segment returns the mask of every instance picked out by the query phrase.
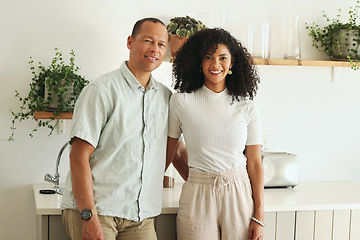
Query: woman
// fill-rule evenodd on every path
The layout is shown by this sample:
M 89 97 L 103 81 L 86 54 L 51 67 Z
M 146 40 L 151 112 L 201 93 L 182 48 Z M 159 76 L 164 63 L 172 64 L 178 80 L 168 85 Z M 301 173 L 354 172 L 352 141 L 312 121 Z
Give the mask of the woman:
M 174 164 L 185 180 L 180 200 L 177 221 L 177 232 L 179 240 L 211 240 L 215 239 L 242 240 L 248 239 L 257 240 L 263 239 L 264 213 L 263 188 L 263 171 L 261 159 L 261 141 L 260 122 L 258 112 L 252 100 L 258 88 L 259 78 L 249 54 L 236 39 L 223 29 L 207 29 L 197 33 L 187 41 L 179 51 L 173 65 L 173 74 L 175 78 L 175 89 L 180 91 L 172 96 L 170 103 L 167 162 L 167 167 L 173 158 Z M 174 158 L 174 148 L 182 132 L 187 146 L 188 159 L 181 162 L 181 158 Z

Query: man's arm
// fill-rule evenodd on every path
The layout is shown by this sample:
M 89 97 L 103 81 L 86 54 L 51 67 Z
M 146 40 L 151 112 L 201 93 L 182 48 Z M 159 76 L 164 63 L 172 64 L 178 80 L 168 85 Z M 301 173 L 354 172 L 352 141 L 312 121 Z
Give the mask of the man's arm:
M 182 140 L 178 142 L 175 149 L 175 155 L 173 159 L 173 165 L 177 170 L 181 176 L 185 181 L 187 180 L 189 171 L 188 162 L 188 154 L 186 148 L 186 144 L 185 146 L 184 140 Z
M 178 138 L 174 138 L 168 137 L 167 147 L 166 170 L 171 163 L 172 163 L 179 173 L 184 180 L 187 180 L 188 176 L 189 169 L 188 164 L 188 157 L 184 141 L 178 141 Z
M 172 162 L 174 158 L 176 145 L 178 141 L 178 138 L 174 138 L 168 137 L 167 142 L 166 159 L 165 172 L 169 166 Z
M 72 141 L 72 146 L 70 154 L 70 163 L 71 173 L 72 189 L 76 202 L 80 211 L 86 208 L 91 210 L 96 208 L 95 207 L 93 192 L 93 183 L 91 170 L 89 160 L 91 156 L 95 149 L 91 144 L 79 138 L 75 137 Z M 103 231 L 97 215 L 93 215 L 90 220 L 83 221 L 82 235 L 83 239 L 103 239 Z

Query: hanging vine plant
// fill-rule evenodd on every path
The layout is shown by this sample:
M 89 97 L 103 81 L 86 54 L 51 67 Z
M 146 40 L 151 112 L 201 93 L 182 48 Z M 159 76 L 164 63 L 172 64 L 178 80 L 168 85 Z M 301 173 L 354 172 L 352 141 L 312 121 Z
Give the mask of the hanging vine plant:
M 52 134 L 58 123 L 61 118 L 63 112 L 69 112 L 73 111 L 74 105 L 82 90 L 89 82 L 82 76 L 77 73 L 81 69 L 75 65 L 75 54 L 73 50 L 71 50 L 70 55 L 69 64 L 65 64 L 62 53 L 55 47 L 55 56 L 52 60 L 50 65 L 47 69 L 40 61 L 38 67 L 38 71 L 36 71 L 32 57 L 31 56 L 29 62 L 31 71 L 33 76 L 30 85 L 30 91 L 26 97 L 21 97 L 19 92 L 15 90 L 15 96 L 21 103 L 20 110 L 16 112 L 17 111 L 10 110 L 13 117 L 11 129 L 11 134 L 8 140 L 10 141 L 14 141 L 15 126 L 16 122 L 21 122 L 30 118 L 36 121 L 37 124 L 30 134 L 30 138 L 41 127 L 46 127 L 50 129 L 49 137 Z M 54 116 L 46 120 L 36 119 L 34 115 L 36 111 L 52 111 Z M 55 117 L 59 118 L 55 122 Z
M 360 1 L 357 0 L 355 6 L 349 8 L 348 13 L 348 23 L 342 23 L 340 19 L 342 15 L 341 13 L 341 9 L 339 9 L 336 18 L 330 19 L 323 11 L 323 16 L 329 24 L 324 27 L 320 27 L 318 24 L 312 23 L 312 25 L 306 23 L 306 27 L 309 31 L 308 35 L 310 36 L 313 42 L 313 46 L 320 51 L 324 52 L 333 60 L 346 60 L 350 61 L 352 69 L 356 70 L 360 68 L 356 66 L 360 61 L 360 30 L 359 15 Z

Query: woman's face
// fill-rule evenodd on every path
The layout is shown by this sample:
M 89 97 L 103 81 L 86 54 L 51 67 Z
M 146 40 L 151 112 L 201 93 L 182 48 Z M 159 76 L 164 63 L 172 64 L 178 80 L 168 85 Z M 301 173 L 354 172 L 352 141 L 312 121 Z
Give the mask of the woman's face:
M 222 92 L 225 88 L 225 78 L 229 70 L 232 66 L 232 57 L 226 45 L 222 44 L 218 44 L 215 52 L 213 54 L 212 48 L 207 52 L 203 58 L 202 63 L 202 70 L 205 76 L 204 83 L 206 87 L 215 92 Z

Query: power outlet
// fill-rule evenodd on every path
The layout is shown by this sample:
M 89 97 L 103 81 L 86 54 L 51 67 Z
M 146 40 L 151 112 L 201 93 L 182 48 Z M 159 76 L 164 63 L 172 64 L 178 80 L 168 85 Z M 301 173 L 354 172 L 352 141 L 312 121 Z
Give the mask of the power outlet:
M 263 142 L 262 147 L 262 152 L 266 152 L 269 151 L 269 139 L 270 139 L 269 135 L 263 135 L 262 138 Z
M 64 119 L 60 119 L 59 121 L 58 119 L 57 129 L 57 133 L 61 135 L 64 135 L 65 133 L 65 121 Z

